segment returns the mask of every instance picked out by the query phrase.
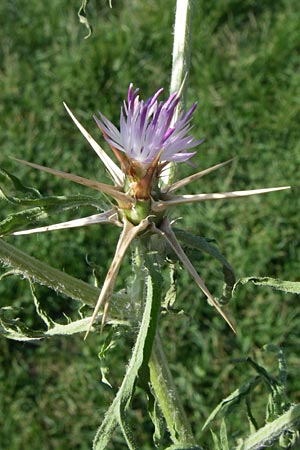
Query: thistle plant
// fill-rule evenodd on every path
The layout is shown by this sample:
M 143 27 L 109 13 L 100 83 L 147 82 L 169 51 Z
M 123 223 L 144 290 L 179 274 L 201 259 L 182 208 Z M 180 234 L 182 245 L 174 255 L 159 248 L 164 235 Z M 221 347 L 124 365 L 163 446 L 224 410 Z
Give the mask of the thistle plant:
M 167 242 L 209 301 L 234 331 L 234 326 L 214 298 L 186 255 L 171 227 L 172 222 L 168 218 L 169 209 L 182 204 L 221 199 L 241 197 L 287 189 L 289 186 L 206 194 L 174 195 L 176 190 L 229 163 L 227 161 L 199 172 L 165 187 L 161 188 L 159 183 L 161 175 L 168 164 L 186 162 L 196 153 L 188 151 L 198 146 L 204 141 L 195 139 L 190 134 L 192 116 L 198 104 L 194 103 L 188 112 L 181 111 L 176 119 L 175 114 L 180 98 L 179 93 L 175 92 L 165 102 L 157 100 L 163 89 L 160 89 L 146 101 L 140 100 L 137 90 L 130 83 L 127 99 L 121 108 L 119 129 L 101 113 L 95 119 L 105 139 L 109 144 L 120 165 L 119 168 L 82 126 L 67 106 L 65 106 L 69 114 L 79 129 L 90 143 L 106 167 L 115 186 L 91 180 L 22 160 L 16 160 L 29 166 L 98 190 L 112 197 L 114 201 L 112 208 L 102 213 L 75 220 L 13 233 L 15 235 L 27 234 L 82 226 L 82 225 L 111 223 L 122 228 L 112 263 L 106 277 L 86 334 L 88 334 L 103 304 L 102 329 L 107 317 L 111 296 L 122 261 L 129 246 L 134 239 L 145 234 L 158 234 Z
M 108 172 L 113 184 L 107 184 L 18 159 L 15 160 L 31 167 L 97 190 L 111 197 L 111 208 L 101 213 L 82 218 L 41 227 L 12 232 L 13 235 L 23 235 L 97 224 L 111 224 L 122 228 L 111 265 L 105 279 L 93 313 L 86 328 L 85 338 L 91 330 L 102 307 L 101 326 L 102 331 L 108 317 L 110 301 L 113 294 L 116 279 L 123 259 L 132 241 L 139 240 L 142 246 L 140 256 L 143 260 L 143 266 L 153 278 L 152 283 L 156 286 L 154 268 L 158 263 L 157 258 L 150 258 L 147 254 L 159 251 L 151 237 L 156 236 L 163 240 L 185 268 L 205 295 L 208 301 L 226 321 L 232 330 L 235 331 L 233 323 L 210 292 L 185 252 L 180 242 L 180 231 L 171 229 L 176 220 L 174 207 L 187 203 L 242 197 L 288 189 L 288 186 L 239 191 L 185 195 L 175 195 L 177 190 L 230 163 L 230 160 L 205 169 L 181 180 L 168 184 L 160 183 L 164 172 L 171 163 L 186 163 L 195 155 L 196 149 L 204 140 L 195 140 L 191 133 L 192 127 L 192 117 L 198 103 L 193 104 L 187 112 L 176 112 L 180 101 L 180 92 L 175 92 L 165 101 L 159 101 L 162 89 L 145 101 L 139 99 L 139 91 L 129 84 L 127 99 L 121 107 L 119 129 L 101 113 L 94 117 L 104 138 L 109 144 L 119 164 L 115 163 L 92 137 L 65 104 L 65 108 L 76 125 L 98 155 Z M 155 364 L 155 351 L 152 347 L 155 339 L 159 339 L 157 329 L 161 297 L 161 293 L 152 286 L 152 294 L 144 304 L 143 296 L 140 301 L 144 309 L 140 331 L 130 365 L 119 393 L 124 394 L 129 383 L 130 398 L 134 390 L 134 383 L 143 365 L 149 365 L 152 378 L 148 379 L 158 396 L 159 388 L 155 389 L 157 376 Z M 103 436 L 109 436 L 116 424 L 105 419 L 96 436 L 94 449 L 102 449 L 107 441 Z M 182 436 L 178 440 L 171 424 L 174 418 L 166 418 L 174 443 L 194 443 L 187 425 Z M 116 416 L 126 409 L 118 396 L 110 409 L 117 408 L 118 412 L 110 410 L 107 417 Z M 148 338 L 148 356 L 135 365 L 138 354 L 138 344 L 145 348 Z M 124 433 L 126 441 L 130 448 L 136 448 L 130 434 Z M 164 410 L 164 401 L 161 395 L 161 408 L 167 417 L 169 412 Z M 180 412 L 181 420 L 184 414 L 180 406 L 176 405 Z M 125 420 L 123 416 L 119 423 L 123 428 Z M 147 286 L 148 294 L 151 287 Z M 171 213 L 175 219 L 170 219 Z
M 201 449 L 196 443 L 174 384 L 159 335 L 159 319 L 161 314 L 163 299 L 167 296 L 163 286 L 161 272 L 166 260 L 170 267 L 170 291 L 175 287 L 172 281 L 172 269 L 175 260 L 183 266 L 207 299 L 235 333 L 234 322 L 224 310 L 222 305 L 210 291 L 185 251 L 185 246 L 207 252 L 222 264 L 225 282 L 224 297 L 229 297 L 236 285 L 232 268 L 225 258 L 207 241 L 177 228 L 176 223 L 179 216 L 177 209 L 181 205 L 213 200 L 232 199 L 284 190 L 290 186 L 272 187 L 224 192 L 185 194 L 181 195 L 178 191 L 205 176 L 230 164 L 232 160 L 224 161 L 179 180 L 172 179 L 174 165 L 190 164 L 203 141 L 194 137 L 192 122 L 197 106 L 196 102 L 186 111 L 182 108 L 185 87 L 187 47 L 185 48 L 188 26 L 183 30 L 184 42 L 174 54 L 172 91 L 165 101 L 161 100 L 163 89 L 158 90 L 145 101 L 140 98 L 139 90 L 130 83 L 126 98 L 121 106 L 119 124 L 115 125 L 100 111 L 94 118 L 104 139 L 109 145 L 115 161 L 89 133 L 65 104 L 66 111 L 106 168 L 109 179 L 107 183 L 76 175 L 15 158 L 19 162 L 33 168 L 85 186 L 109 197 L 110 205 L 108 209 L 90 216 L 34 228 L 23 229 L 24 221 L 16 223 L 17 230 L 5 222 L 0 227 L 1 234 L 24 235 L 54 231 L 97 224 L 110 224 L 121 229 L 117 245 L 109 269 L 95 301 L 95 291 L 61 274 L 49 271 L 57 281 L 52 287 L 78 299 L 84 304 L 94 307 L 93 313 L 77 322 L 62 326 L 49 319 L 41 309 L 31 286 L 38 312 L 48 327 L 47 332 L 31 334 L 17 323 L 1 322 L 3 333 L 12 338 L 33 339 L 59 334 L 72 334 L 76 332 L 85 332 L 85 339 L 91 331 L 106 333 L 105 323 L 132 327 L 135 331 L 135 342 L 123 381 L 95 436 L 93 448 L 99 450 L 106 449 L 116 427 L 119 426 L 129 449 L 138 449 L 126 415 L 138 382 L 147 396 L 149 413 L 155 429 L 155 446 L 162 445 L 161 415 L 163 416 L 173 445 L 168 449 Z M 13 265 L 29 278 L 45 284 L 49 283 L 45 274 L 48 269 L 28 257 L 26 262 L 22 261 L 22 254 L 13 253 L 10 248 L 0 241 L 0 255 L 5 264 Z M 134 281 L 126 293 L 115 292 L 115 285 L 122 262 L 130 247 L 133 248 Z M 243 442 L 238 449 L 258 448 L 267 438 L 258 433 L 258 437 L 245 448 Z M 129 296 L 133 304 L 124 321 L 122 315 Z M 285 414 L 279 425 L 283 431 L 292 422 Z M 110 310 L 111 300 L 118 298 L 118 304 Z M 61 200 L 66 210 L 72 202 Z M 299 408 L 295 408 L 292 413 L 299 419 Z M 98 204 L 82 198 L 82 204 Z M 38 198 L 38 206 L 49 204 Z M 32 210 L 26 217 L 37 218 Z M 80 204 L 77 198 L 72 204 L 76 207 Z M 179 68 L 175 67 L 178 62 L 183 62 Z M 112 337 L 108 332 L 107 342 Z M 264 371 L 256 368 L 261 375 Z

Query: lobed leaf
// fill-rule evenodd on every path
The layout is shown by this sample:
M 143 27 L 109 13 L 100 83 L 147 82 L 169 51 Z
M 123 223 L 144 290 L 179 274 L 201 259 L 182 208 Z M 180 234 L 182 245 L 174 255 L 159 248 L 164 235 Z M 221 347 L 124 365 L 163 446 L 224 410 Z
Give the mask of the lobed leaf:
M 286 293 L 290 293 L 300 295 L 300 282 L 286 281 L 269 277 L 257 277 L 251 276 L 253 277 L 245 277 L 238 280 L 235 284 L 233 288 L 233 294 L 234 294 L 239 285 L 244 285 L 251 281 L 255 285 L 260 286 L 269 287 L 273 289 L 282 291 Z
M 73 321 L 64 325 L 51 321 L 51 327 L 46 330 L 33 330 L 26 326 L 19 318 L 13 319 L 7 317 L 7 314 L 19 310 L 16 308 L 8 307 L 0 308 L 0 334 L 9 339 L 19 341 L 34 341 L 52 337 L 55 336 L 67 336 L 79 333 L 86 332 L 90 319 L 90 317 L 85 318 Z
M 33 257 L 9 244 L 0 238 L 0 261 L 4 267 L 13 267 L 14 271 L 9 271 L 8 274 L 12 275 L 14 274 L 31 280 L 36 283 L 46 286 L 79 302 L 84 305 L 95 306 L 97 299 L 99 295 L 100 289 L 55 268 Z M 113 298 L 111 316 L 117 318 L 121 321 L 128 316 L 125 305 L 128 297 L 122 292 L 113 294 Z

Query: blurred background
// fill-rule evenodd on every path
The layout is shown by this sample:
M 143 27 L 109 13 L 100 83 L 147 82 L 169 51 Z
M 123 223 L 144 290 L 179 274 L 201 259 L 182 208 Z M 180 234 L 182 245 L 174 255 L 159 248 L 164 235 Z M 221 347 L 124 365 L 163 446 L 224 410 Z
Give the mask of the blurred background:
M 300 94 L 300 15 L 298 0 L 257 1 L 253 0 L 216 0 L 212 2 L 195 1 L 191 63 L 187 106 L 198 100 L 193 132 L 196 138 L 206 138 L 193 160 L 199 170 L 232 158 L 234 163 L 192 184 L 186 192 L 197 193 L 292 185 L 292 190 L 245 199 L 209 202 L 178 208 L 179 226 L 196 234 L 213 239 L 234 268 L 238 278 L 246 276 L 269 276 L 299 282 L 300 246 L 299 240 Z M 49 2 L 12 0 L 0 3 L 1 39 L 0 104 L 1 142 L 0 165 L 45 195 L 97 194 L 77 185 L 22 166 L 9 158 L 13 156 L 57 169 L 106 182 L 107 177 L 100 161 L 65 112 L 62 102 L 66 102 L 94 138 L 109 151 L 92 117 L 99 109 L 117 125 L 121 102 L 126 96 L 129 82 L 140 88 L 142 98 L 147 98 L 162 86 L 166 89 L 162 97 L 167 98 L 170 76 L 175 0 L 148 0 L 114 1 L 112 10 L 106 1 L 91 2 L 87 11 L 95 33 L 88 39 L 84 39 L 88 31 L 78 21 L 79 0 L 53 0 Z M 299 297 L 249 285 L 240 288 L 229 306 L 230 313 L 235 319 L 239 333 L 235 337 L 183 271 L 178 272 L 178 293 L 176 307 L 185 311 L 185 315 L 166 315 L 161 322 L 162 336 L 173 373 L 194 431 L 204 448 L 211 449 L 210 433 L 200 437 L 200 430 L 211 410 L 226 396 L 255 374 L 235 359 L 250 356 L 277 375 L 277 360 L 261 350 L 268 342 L 284 348 L 288 366 L 288 395 L 293 402 L 300 401 L 299 380 L 300 310 Z M 0 338 L 0 416 L 1 450 L 81 450 L 90 449 L 93 437 L 120 382 L 132 343 L 130 336 L 122 335 L 109 360 L 113 390 L 101 383 L 98 354 L 103 338 L 95 333 L 84 343 L 82 337 L 58 338 L 31 344 L 20 343 Z M 6 237 L 6 241 L 53 266 L 93 284 L 93 265 L 99 265 L 100 278 L 104 277 L 113 254 L 119 230 L 108 226 L 91 227 L 30 236 Z M 0 282 L 0 304 L 20 307 L 20 315 L 29 326 L 39 326 L 27 282 L 15 277 L 7 277 Z M 63 314 L 73 315 L 77 304 L 45 288 L 37 287 L 37 294 L 43 306 L 55 320 L 64 320 Z M 132 416 L 142 449 L 151 449 L 152 426 L 145 413 L 144 395 L 136 395 Z M 223 288 L 219 264 L 204 255 L 194 263 L 212 292 L 217 296 Z M 229 434 L 234 436 L 248 429 L 246 408 L 232 412 L 227 424 Z M 262 425 L 267 392 L 258 392 L 255 398 L 258 422 Z M 130 270 L 129 262 L 123 265 L 118 284 L 121 289 Z M 196 171 L 191 166 L 181 164 L 177 175 L 183 177 Z M 117 432 L 111 450 L 127 448 Z M 12 207 L 1 201 L 0 221 L 12 211 Z M 82 217 L 86 211 L 77 211 L 76 217 Z M 51 217 L 51 223 L 65 219 Z

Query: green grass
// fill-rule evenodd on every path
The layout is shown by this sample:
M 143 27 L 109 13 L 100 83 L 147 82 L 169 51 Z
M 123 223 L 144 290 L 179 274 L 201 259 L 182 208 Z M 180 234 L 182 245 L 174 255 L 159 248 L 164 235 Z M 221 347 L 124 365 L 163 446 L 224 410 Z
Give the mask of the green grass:
M 178 208 L 179 226 L 204 236 L 213 238 L 236 270 L 237 276 L 270 276 L 299 281 L 300 244 L 298 234 L 299 212 L 300 120 L 300 17 L 297 0 L 265 1 L 217 0 L 213 2 L 195 2 L 191 66 L 188 103 L 198 100 L 199 104 L 194 121 L 194 136 L 206 138 L 193 161 L 201 168 L 235 157 L 233 164 L 194 184 L 192 192 L 207 192 L 276 186 L 292 184 L 293 190 L 244 200 L 222 201 Z M 16 0 L 0 3 L 1 36 L 0 101 L 1 143 L 0 165 L 45 194 L 89 193 L 84 188 L 20 166 L 8 158 L 14 156 L 104 181 L 106 172 L 64 111 L 61 101 L 65 100 L 96 139 L 102 140 L 91 115 L 100 110 L 114 121 L 118 122 L 119 108 L 130 81 L 141 88 L 142 97 L 147 97 L 163 85 L 167 92 L 171 65 L 172 31 L 174 2 L 170 0 L 150 1 L 114 2 L 112 11 L 104 2 L 90 12 L 95 34 L 88 40 L 83 40 L 86 30 L 78 23 L 76 14 L 80 2 L 53 1 L 49 2 Z M 162 326 L 164 338 L 172 369 L 196 435 L 212 409 L 227 395 L 254 374 L 233 359 L 251 355 L 276 373 L 276 363 L 260 350 L 264 344 L 273 343 L 284 347 L 289 369 L 289 394 L 293 402 L 299 401 L 299 298 L 249 286 L 240 288 L 228 309 L 237 322 L 238 336 L 234 337 L 185 275 L 179 272 L 178 308 L 183 308 L 188 316 L 165 316 Z M 58 339 L 30 345 L 1 340 L 0 399 L 0 425 L 2 446 L 7 450 L 89 449 L 95 431 L 112 398 L 112 393 L 100 381 L 98 353 L 100 344 L 100 336 L 91 336 L 84 344 L 81 338 Z M 93 283 L 93 273 L 85 258 L 101 266 L 101 277 L 105 276 L 117 237 L 117 231 L 105 226 L 78 230 L 55 232 L 46 236 L 10 237 L 8 241 L 62 270 Z M 23 305 L 27 323 L 34 323 L 32 302 L 25 282 L 6 277 L 0 284 L 1 305 Z M 130 340 L 121 337 L 111 361 L 112 379 L 116 388 L 121 378 L 130 349 Z M 151 426 L 143 416 L 144 402 L 140 396 L 136 402 L 135 426 L 143 450 L 150 449 Z M 41 288 L 38 293 L 45 307 L 56 317 L 73 309 L 71 302 Z M 207 257 L 196 264 L 210 288 L 216 292 L 220 289 L 219 267 Z M 233 433 L 247 429 L 246 411 L 236 410 L 228 426 Z M 268 398 L 257 392 L 258 418 L 263 423 L 262 403 Z M 113 450 L 125 449 L 120 436 L 116 435 Z M 186 165 L 179 168 L 181 176 L 194 170 Z M 7 215 L 6 204 L 1 203 L 1 219 Z M 208 433 L 201 442 L 212 448 Z M 121 279 L 129 272 L 122 268 Z

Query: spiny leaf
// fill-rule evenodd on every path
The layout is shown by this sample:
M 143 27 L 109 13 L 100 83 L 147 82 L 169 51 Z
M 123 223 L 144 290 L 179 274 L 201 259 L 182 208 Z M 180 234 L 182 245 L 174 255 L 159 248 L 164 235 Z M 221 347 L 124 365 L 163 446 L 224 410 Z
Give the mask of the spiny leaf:
M 21 159 L 13 158 L 16 161 L 20 163 L 36 169 L 59 177 L 65 179 L 70 180 L 74 182 L 96 190 L 102 192 L 111 196 L 116 200 L 122 203 L 123 207 L 128 206 L 134 202 L 133 199 L 120 190 L 122 188 L 113 186 L 93 180 L 88 179 L 80 176 L 54 169 L 44 166 L 26 161 Z
M 149 224 L 147 219 L 142 220 L 139 224 L 135 226 L 130 222 L 126 219 L 123 219 L 124 226 L 121 234 L 119 238 L 115 253 L 109 270 L 104 281 L 103 286 L 94 310 L 91 320 L 90 326 L 86 333 L 85 340 L 101 307 L 103 303 L 105 303 L 104 310 L 102 318 L 102 327 L 104 326 L 106 317 L 108 313 L 109 306 L 115 283 L 120 267 L 126 252 L 128 248 L 131 243 L 139 233 L 145 230 Z
M 116 186 L 122 187 L 124 185 L 124 181 L 125 175 L 121 170 L 106 153 L 96 141 L 92 137 L 78 120 L 71 111 L 65 103 L 63 103 L 68 113 L 77 127 L 92 147 L 103 163 L 111 176 Z
M 83 304 L 94 306 L 99 295 L 99 289 L 66 273 L 54 268 L 50 265 L 36 259 L 24 252 L 9 244 L 0 238 L 0 262 L 6 267 L 13 267 L 15 271 L 10 271 L 9 274 L 13 274 L 31 279 L 34 282 L 46 286 L 55 291 L 65 295 Z M 118 317 L 121 321 L 127 317 L 125 306 L 127 301 L 127 296 L 122 292 L 113 294 L 112 317 Z
M 25 235 L 45 232 L 59 230 L 63 230 L 73 228 L 86 226 L 94 224 L 113 224 L 117 225 L 122 226 L 121 222 L 118 220 L 118 216 L 117 211 L 113 209 L 99 214 L 96 214 L 78 219 L 71 220 L 50 225 L 43 226 L 19 231 L 13 233 L 13 235 Z
M 166 186 L 162 191 L 168 193 L 173 192 L 178 189 L 190 183 L 199 179 L 215 170 L 216 170 L 232 162 L 234 160 L 230 159 L 222 163 L 217 164 L 202 171 L 189 176 L 174 183 L 170 186 Z
M 273 289 L 282 291 L 286 293 L 290 293 L 300 295 L 300 282 L 285 281 L 283 280 L 267 277 L 246 277 L 238 280 L 235 284 L 233 290 L 233 294 L 234 294 L 239 285 L 243 285 L 248 283 L 249 281 L 258 286 L 270 287 Z
M 0 309 L 0 334 L 9 339 L 19 341 L 33 341 L 53 337 L 51 336 L 71 335 L 84 332 L 86 331 L 89 323 L 90 317 L 73 321 L 65 325 L 59 324 L 51 320 L 51 327 L 47 330 L 33 330 L 28 327 L 18 318 L 12 319 L 8 317 L 8 313 L 14 312 L 15 309 L 11 307 L 5 307 Z
M 167 209 L 168 207 L 173 206 L 185 204 L 211 200 L 220 200 L 230 198 L 240 198 L 260 194 L 264 194 L 283 190 L 290 189 L 290 186 L 281 186 L 283 187 L 267 188 L 250 190 L 236 191 L 225 192 L 215 193 L 204 193 L 192 195 L 172 196 L 166 201 L 161 201 L 153 202 L 153 211 L 157 212 L 161 212 Z

